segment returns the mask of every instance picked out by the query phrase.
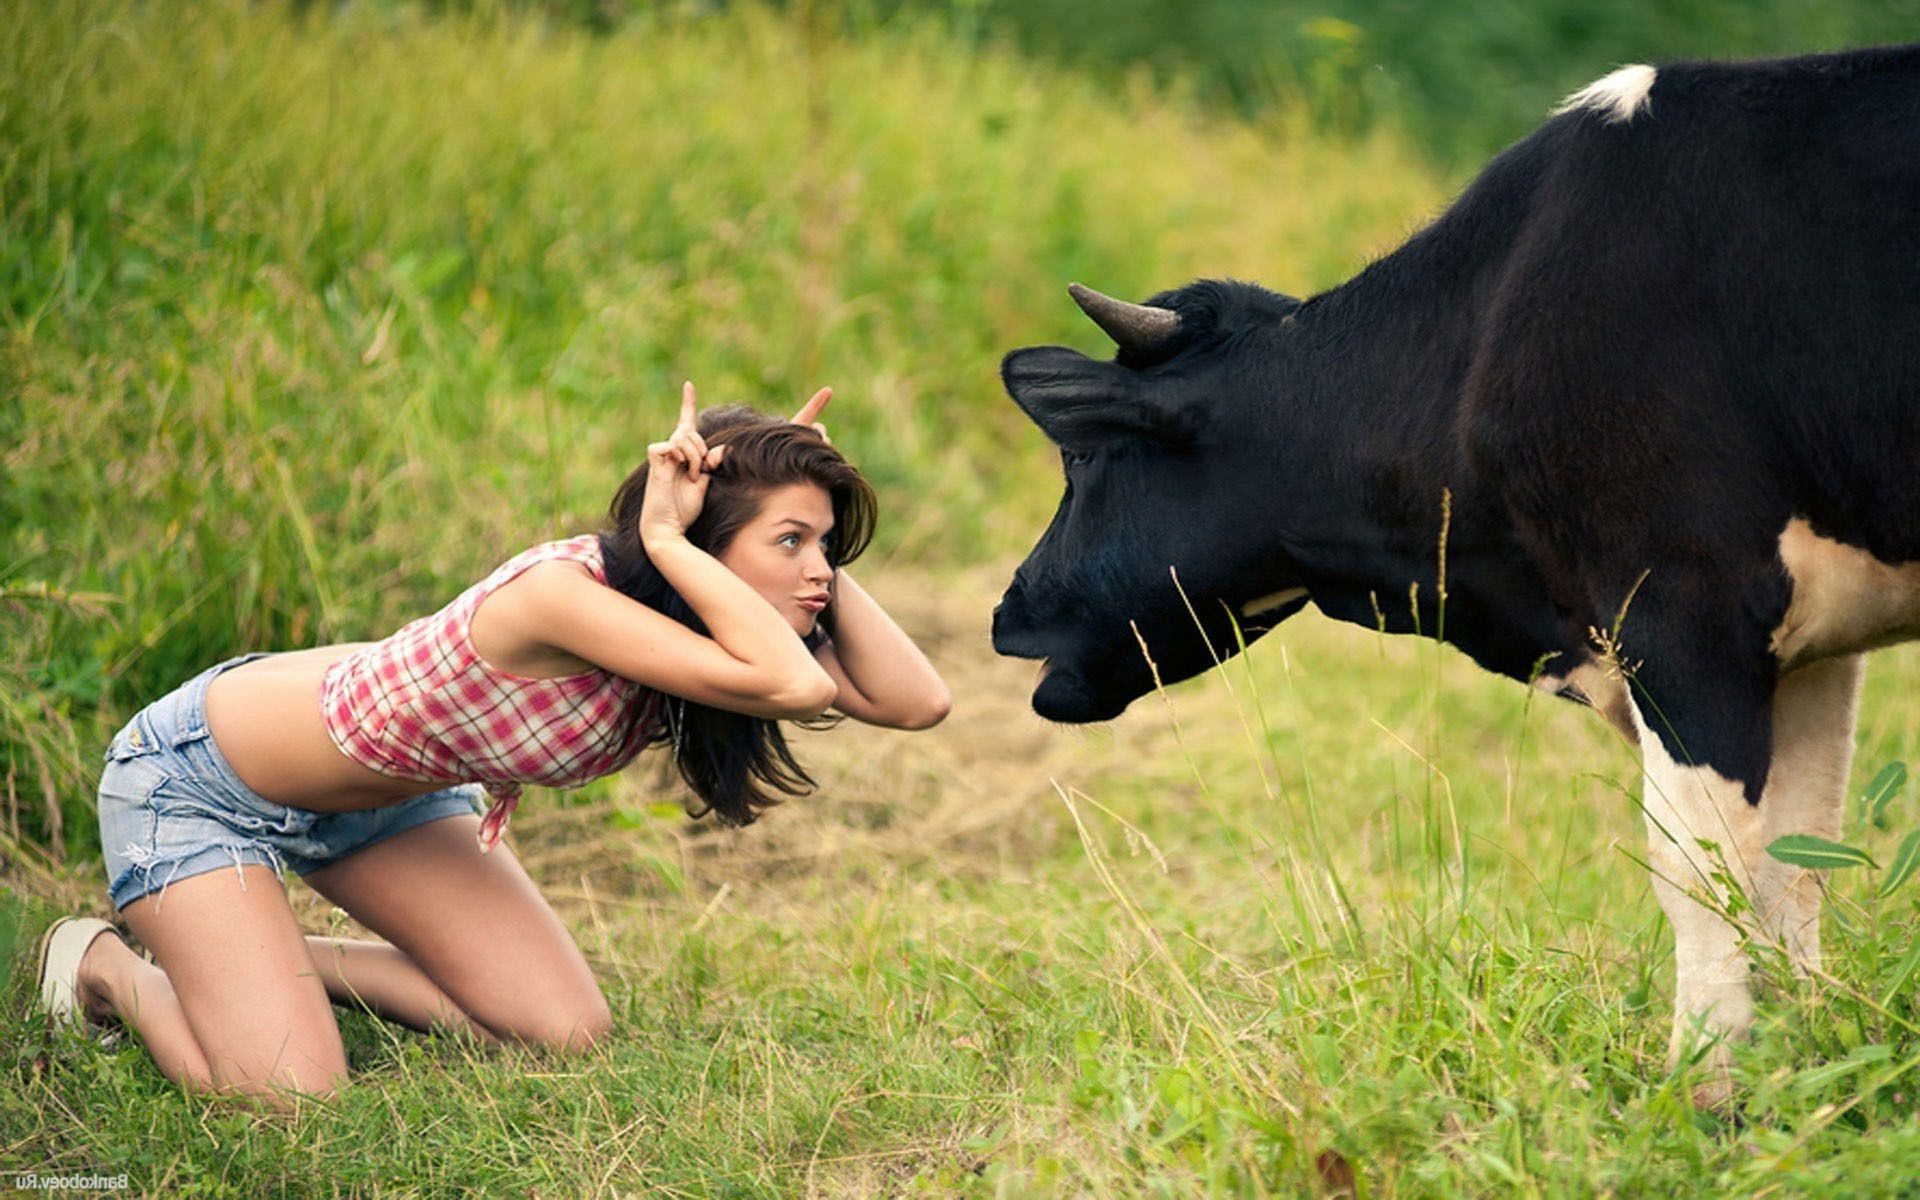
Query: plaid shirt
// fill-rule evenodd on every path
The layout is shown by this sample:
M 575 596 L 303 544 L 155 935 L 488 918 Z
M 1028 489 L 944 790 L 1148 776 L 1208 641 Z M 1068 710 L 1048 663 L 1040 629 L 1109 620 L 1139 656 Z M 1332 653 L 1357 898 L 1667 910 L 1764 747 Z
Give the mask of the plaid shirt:
M 483 853 L 497 843 L 518 800 L 522 784 L 574 787 L 624 766 L 659 735 L 660 694 L 601 668 L 560 678 L 527 678 L 498 671 L 482 660 L 470 641 L 470 620 L 484 598 L 535 563 L 556 559 L 581 563 L 603 585 L 606 577 L 597 536 L 586 535 L 535 546 L 508 560 L 437 613 L 413 621 L 389 637 L 340 660 L 325 673 L 320 698 L 328 734 L 345 755 L 382 774 L 415 782 L 483 782 L 493 801 L 478 832 Z

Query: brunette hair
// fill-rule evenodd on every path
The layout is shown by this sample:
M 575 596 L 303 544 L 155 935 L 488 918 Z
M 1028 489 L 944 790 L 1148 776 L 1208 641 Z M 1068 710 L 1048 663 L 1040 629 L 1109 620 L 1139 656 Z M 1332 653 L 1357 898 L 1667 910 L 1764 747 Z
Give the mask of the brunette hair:
M 872 487 L 816 430 L 736 404 L 700 412 L 695 426 L 709 447 L 727 446 L 722 462 L 712 469 L 701 512 L 685 533 L 689 543 L 718 556 L 759 511 L 769 491 L 794 483 L 814 483 L 828 492 L 835 520 L 827 556 L 836 569 L 860 556 L 872 537 L 877 507 Z M 699 802 L 688 809 L 695 818 L 710 812 L 724 825 L 752 824 L 762 809 L 810 792 L 815 782 L 792 756 L 778 722 L 663 695 L 660 699 L 663 726 L 655 740 L 674 743 L 678 771 Z M 649 473 L 644 461 L 618 488 L 609 507 L 609 526 L 598 534 L 609 586 L 703 634 L 710 633 L 701 619 L 650 562 L 641 541 L 638 528 Z M 831 604 L 807 642 L 813 649 L 831 638 Z M 810 727 L 834 725 L 839 717 L 824 717 L 798 723 Z

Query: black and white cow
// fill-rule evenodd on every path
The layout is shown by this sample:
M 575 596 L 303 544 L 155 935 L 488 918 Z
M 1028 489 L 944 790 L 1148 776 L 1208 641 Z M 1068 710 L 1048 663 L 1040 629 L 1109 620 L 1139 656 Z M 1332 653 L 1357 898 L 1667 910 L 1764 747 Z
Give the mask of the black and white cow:
M 1676 1056 L 1698 1036 L 1739 1034 L 1753 1019 L 1749 961 L 1737 930 L 1720 917 L 1719 858 L 1799 968 L 1819 964 L 1819 881 L 1764 854 L 1773 838 L 1792 832 L 1838 837 L 1864 650 L 1920 635 L 1920 45 L 1760 62 L 1624 67 L 1571 97 L 1544 126 L 1497 157 L 1437 221 L 1345 284 L 1303 301 L 1243 283 L 1201 281 L 1134 306 L 1074 285 L 1075 300 L 1119 345 L 1110 363 L 1055 346 L 1016 350 L 1002 364 L 1008 393 L 1062 450 L 1067 493 L 993 614 L 999 653 L 1047 661 L 1031 702 L 1040 715 L 1069 723 L 1111 718 L 1153 686 L 1136 627 L 1165 681 L 1192 677 L 1235 651 L 1230 615 L 1254 638 L 1310 602 L 1334 618 L 1441 636 L 1486 668 L 1590 705 L 1641 747 L 1656 891 L 1677 935 Z M 1724 1038 L 1708 1053 L 1724 1069 Z

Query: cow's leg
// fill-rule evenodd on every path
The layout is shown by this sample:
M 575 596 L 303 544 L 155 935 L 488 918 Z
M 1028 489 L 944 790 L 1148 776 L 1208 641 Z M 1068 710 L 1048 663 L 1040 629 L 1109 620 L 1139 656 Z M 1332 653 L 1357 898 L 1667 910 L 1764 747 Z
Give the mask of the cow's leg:
M 1719 1039 L 1709 1053 L 1709 1067 L 1723 1074 L 1729 1060 L 1726 1041 L 1747 1031 L 1753 1016 L 1750 959 L 1739 929 L 1723 916 L 1731 904 L 1730 888 L 1747 898 L 1754 895 L 1755 868 L 1764 852 L 1764 829 L 1759 810 L 1747 801 L 1745 785 L 1709 766 L 1678 761 L 1659 732 L 1659 717 L 1642 714 L 1645 702 L 1637 699 L 1635 710 L 1645 774 L 1643 809 L 1649 837 L 1649 860 L 1655 893 L 1674 931 L 1676 968 L 1675 1013 L 1669 1047 L 1669 1066 L 1675 1066 L 1702 1037 Z
M 1776 690 L 1773 713 L 1774 753 L 1761 807 L 1765 844 L 1788 834 L 1810 834 L 1829 839 L 1839 838 L 1851 761 L 1858 694 L 1863 672 L 1863 656 L 1854 655 L 1814 662 L 1783 677 Z M 1754 901 L 1766 931 L 1784 946 L 1796 973 L 1805 975 L 1820 968 L 1820 935 L 1821 879 L 1810 871 L 1763 856 L 1756 869 Z
M 1622 647 L 1633 675 L 1632 707 L 1646 775 L 1642 797 L 1654 891 L 1674 930 L 1676 988 L 1669 1062 L 1674 1066 L 1707 1040 L 1703 1063 L 1710 1075 L 1701 1097 L 1716 1102 L 1730 1093 L 1730 1043 L 1749 1030 L 1754 1010 L 1748 938 L 1758 927 L 1751 910 L 1767 837 L 1760 804 L 1771 766 L 1773 701 L 1778 675 L 1762 628 L 1733 607 L 1686 611 L 1672 603 L 1684 594 L 1720 590 L 1703 586 L 1645 594 L 1626 618 Z

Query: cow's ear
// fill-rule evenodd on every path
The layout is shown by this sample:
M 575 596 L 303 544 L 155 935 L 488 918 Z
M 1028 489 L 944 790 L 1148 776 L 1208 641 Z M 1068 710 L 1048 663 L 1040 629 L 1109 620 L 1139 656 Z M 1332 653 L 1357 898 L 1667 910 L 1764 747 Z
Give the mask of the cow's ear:
M 1143 436 L 1174 443 L 1190 441 L 1196 432 L 1193 413 L 1165 404 L 1152 394 L 1149 381 L 1128 367 L 1094 359 L 1065 347 L 1049 346 L 1016 350 L 1004 358 L 1001 371 L 1004 386 L 1019 407 L 1057 444 L 1079 447 L 1117 436 Z

